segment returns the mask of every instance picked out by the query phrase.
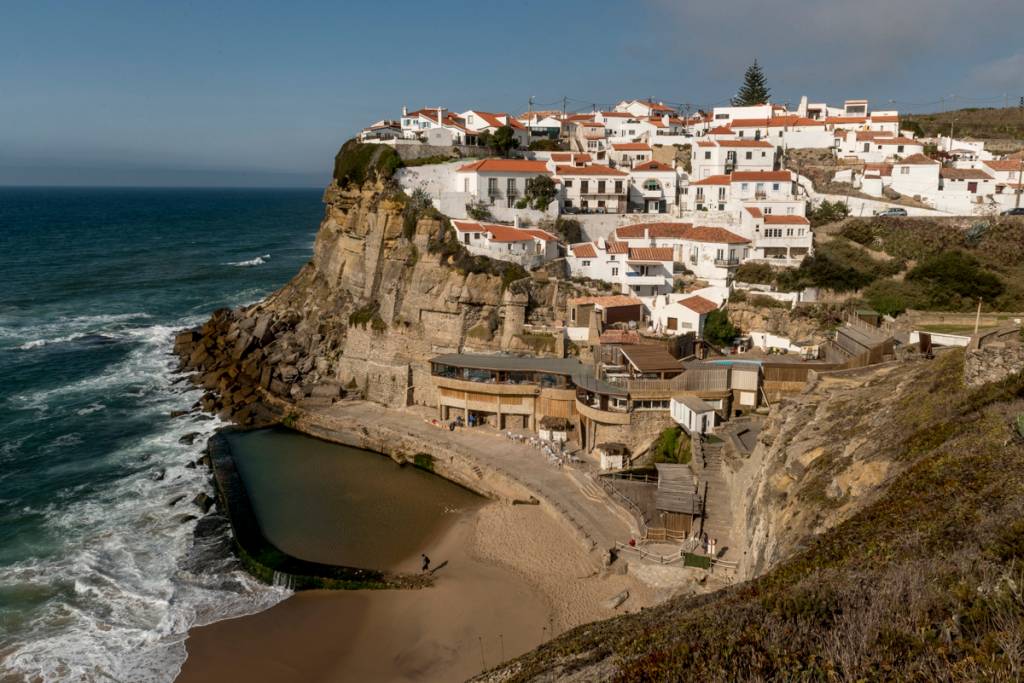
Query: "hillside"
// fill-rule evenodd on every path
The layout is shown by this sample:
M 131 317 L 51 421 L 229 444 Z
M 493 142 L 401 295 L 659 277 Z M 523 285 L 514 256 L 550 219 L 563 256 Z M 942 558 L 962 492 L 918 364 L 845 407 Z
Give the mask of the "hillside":
M 918 361 L 878 375 L 865 384 L 874 390 L 836 395 L 820 408 L 833 412 L 834 429 L 814 442 L 831 441 L 785 463 L 769 464 L 761 480 L 759 517 L 777 526 L 752 548 L 771 569 L 761 577 L 704 597 L 678 597 L 658 607 L 573 630 L 480 679 L 492 681 L 967 680 L 1017 680 L 1024 671 L 1024 595 L 1024 457 L 1009 423 L 1024 410 L 1024 377 L 1019 373 L 999 384 L 971 390 L 963 382 L 964 353 L 952 350 L 933 361 Z M 796 447 L 809 435 L 798 420 L 786 428 L 778 423 L 770 433 Z M 839 516 L 832 528 L 826 523 L 858 490 L 865 504 L 855 512 Z M 859 461 L 861 479 L 842 478 Z M 818 522 L 824 527 L 816 535 L 800 533 Z M 880 409 L 879 396 L 894 395 Z
M 953 123 L 954 135 L 960 138 L 966 137 L 990 141 L 994 144 L 988 149 L 999 152 L 1012 151 L 1024 147 L 1024 108 L 1016 107 L 1007 108 L 968 108 L 944 112 L 920 114 L 908 113 L 902 117 L 901 126 L 905 128 L 919 126 L 919 134 L 929 137 L 950 134 L 950 124 Z

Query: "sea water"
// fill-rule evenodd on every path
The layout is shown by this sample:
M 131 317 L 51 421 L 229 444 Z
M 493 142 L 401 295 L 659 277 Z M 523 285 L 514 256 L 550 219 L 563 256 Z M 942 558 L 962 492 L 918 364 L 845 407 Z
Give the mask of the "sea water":
M 169 416 L 170 411 L 188 409 L 201 395 L 175 374 L 177 359 L 171 355 L 174 331 L 202 322 L 214 308 L 252 303 L 287 281 L 309 257 L 322 209 L 318 190 L 198 190 L 0 189 L 0 679 L 172 681 L 185 657 L 184 641 L 189 627 L 263 609 L 284 598 L 288 592 L 256 583 L 240 571 L 228 553 L 210 553 L 199 563 L 193 538 L 196 492 L 211 492 L 204 469 L 185 466 L 200 456 L 205 437 L 221 424 L 216 420 Z M 179 440 L 198 432 L 192 445 Z

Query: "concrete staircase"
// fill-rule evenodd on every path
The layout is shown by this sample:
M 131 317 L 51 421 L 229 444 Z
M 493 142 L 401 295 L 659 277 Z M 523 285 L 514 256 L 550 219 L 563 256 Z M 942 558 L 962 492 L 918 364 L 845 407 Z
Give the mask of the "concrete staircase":
M 732 540 L 733 512 L 732 501 L 723 471 L 724 443 L 712 443 L 704 442 L 703 447 L 703 457 L 691 460 L 691 466 L 699 481 L 699 492 L 703 496 L 706 489 L 705 517 L 703 521 L 703 531 L 709 539 L 717 539 L 716 553 L 725 559 L 732 559 L 736 551 Z

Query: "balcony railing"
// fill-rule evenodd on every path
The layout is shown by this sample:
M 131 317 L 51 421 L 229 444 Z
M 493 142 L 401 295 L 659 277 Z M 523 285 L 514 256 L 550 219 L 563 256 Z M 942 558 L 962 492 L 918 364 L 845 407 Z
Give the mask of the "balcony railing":
M 741 263 L 738 258 L 721 258 L 723 259 L 715 258 L 714 261 L 714 265 L 718 267 L 733 267 L 737 266 Z

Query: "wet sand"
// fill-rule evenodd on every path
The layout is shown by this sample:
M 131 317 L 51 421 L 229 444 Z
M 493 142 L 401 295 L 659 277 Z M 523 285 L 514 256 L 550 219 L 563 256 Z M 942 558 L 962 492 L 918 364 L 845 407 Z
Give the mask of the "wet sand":
M 544 641 L 550 608 L 525 580 L 506 569 L 474 559 L 467 550 L 475 532 L 475 517 L 468 513 L 426 549 L 435 565 L 448 562 L 435 573 L 436 583 L 432 588 L 412 591 L 316 591 L 299 593 L 265 612 L 192 630 L 187 642 L 188 658 L 178 680 L 186 683 L 216 680 L 275 681 L 461 681 L 503 660 L 527 651 Z M 404 569 L 415 571 L 419 566 L 419 554 L 406 561 Z

